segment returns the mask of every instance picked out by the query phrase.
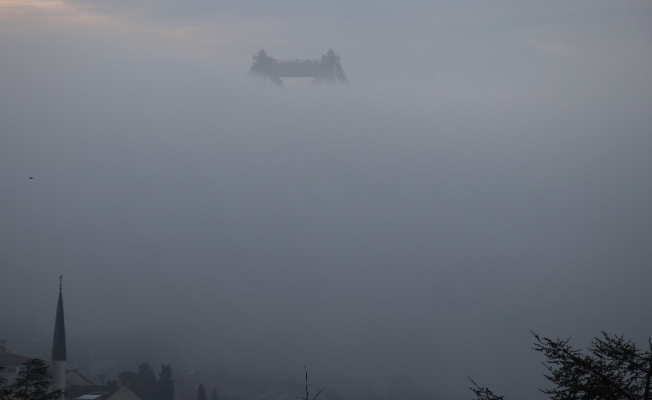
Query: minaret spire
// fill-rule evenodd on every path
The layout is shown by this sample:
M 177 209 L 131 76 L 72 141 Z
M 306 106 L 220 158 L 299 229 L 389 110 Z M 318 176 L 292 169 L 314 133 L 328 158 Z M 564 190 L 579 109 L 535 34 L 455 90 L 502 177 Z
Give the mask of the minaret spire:
M 52 390 L 65 389 L 65 367 L 67 355 L 66 350 L 64 315 L 62 293 L 62 276 L 60 276 L 59 294 L 56 312 L 55 325 L 53 338 L 52 357 L 52 378 L 51 385 Z

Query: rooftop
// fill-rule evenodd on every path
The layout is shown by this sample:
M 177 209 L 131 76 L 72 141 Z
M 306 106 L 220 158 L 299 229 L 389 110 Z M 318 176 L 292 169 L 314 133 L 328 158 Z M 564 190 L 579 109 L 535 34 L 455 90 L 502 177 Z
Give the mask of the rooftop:
M 20 365 L 34 358 L 30 357 L 23 356 L 16 354 L 7 353 L 5 354 L 0 354 L 0 366 L 4 367 L 7 366 L 15 366 Z

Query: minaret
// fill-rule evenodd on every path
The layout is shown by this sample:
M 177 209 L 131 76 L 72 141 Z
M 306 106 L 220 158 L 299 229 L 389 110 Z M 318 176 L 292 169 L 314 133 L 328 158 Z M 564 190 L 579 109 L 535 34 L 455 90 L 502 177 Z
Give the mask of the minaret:
M 59 294 L 57 307 L 52 350 L 52 374 L 51 389 L 55 390 L 59 389 L 64 390 L 65 386 L 66 352 L 66 344 L 65 333 L 64 316 L 62 294 L 62 276 L 60 276 Z

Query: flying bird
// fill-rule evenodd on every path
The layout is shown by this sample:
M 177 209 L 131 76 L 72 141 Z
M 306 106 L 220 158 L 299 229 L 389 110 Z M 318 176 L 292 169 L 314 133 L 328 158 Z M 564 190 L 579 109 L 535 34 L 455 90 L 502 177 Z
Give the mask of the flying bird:
M 30 179 L 34 179 L 31 175 L 29 178 Z

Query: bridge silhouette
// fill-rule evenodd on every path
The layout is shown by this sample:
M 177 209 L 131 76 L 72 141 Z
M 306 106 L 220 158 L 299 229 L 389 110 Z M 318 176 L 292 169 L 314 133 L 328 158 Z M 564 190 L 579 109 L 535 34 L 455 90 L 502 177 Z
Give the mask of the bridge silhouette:
M 340 57 L 331 49 L 319 60 L 277 60 L 267 55 L 263 48 L 257 54 L 253 56 L 253 64 L 250 70 L 250 74 L 259 76 L 269 80 L 276 86 L 283 87 L 283 82 L 280 78 L 289 77 L 310 77 L 314 78 L 313 83 L 315 85 L 327 82 L 346 84 L 348 80 L 344 72 L 340 63 Z

